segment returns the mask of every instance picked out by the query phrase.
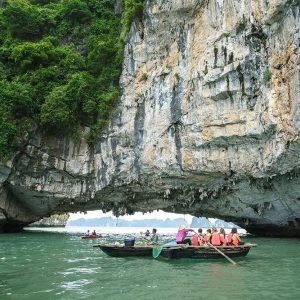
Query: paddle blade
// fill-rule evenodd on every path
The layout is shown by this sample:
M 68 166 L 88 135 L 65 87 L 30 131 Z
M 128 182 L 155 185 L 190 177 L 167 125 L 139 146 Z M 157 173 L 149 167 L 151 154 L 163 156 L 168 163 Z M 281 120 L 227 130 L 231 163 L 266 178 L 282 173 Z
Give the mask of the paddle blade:
M 163 247 L 164 246 L 156 246 L 158 247 L 153 247 L 152 252 L 153 259 L 154 258 L 160 257 L 158 256 L 161 254 Z

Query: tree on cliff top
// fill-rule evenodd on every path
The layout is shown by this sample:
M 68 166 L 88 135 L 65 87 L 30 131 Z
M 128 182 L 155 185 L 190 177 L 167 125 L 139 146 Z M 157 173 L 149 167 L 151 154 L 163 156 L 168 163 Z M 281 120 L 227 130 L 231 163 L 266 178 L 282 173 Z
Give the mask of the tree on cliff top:
M 73 134 L 79 126 L 90 126 L 92 129 L 90 138 L 95 137 L 100 128 L 104 126 L 119 96 L 119 78 L 121 71 L 123 52 L 123 40 L 135 15 L 141 11 L 144 0 L 123 0 L 124 9 L 122 17 L 115 14 L 115 0 L 8 0 L 6 5 L 0 9 L 0 149 L 0 158 L 7 157 L 14 151 L 27 133 L 38 126 L 49 132 L 55 133 L 62 130 L 64 134 Z

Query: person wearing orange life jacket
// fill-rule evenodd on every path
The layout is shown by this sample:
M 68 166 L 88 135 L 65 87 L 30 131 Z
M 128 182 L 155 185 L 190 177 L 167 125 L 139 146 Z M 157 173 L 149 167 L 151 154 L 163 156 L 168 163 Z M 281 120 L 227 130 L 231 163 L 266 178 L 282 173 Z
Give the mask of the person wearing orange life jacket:
M 215 246 L 220 246 L 222 244 L 220 235 L 215 227 L 212 229 L 211 244 Z
M 236 246 L 244 244 L 241 240 L 237 231 L 237 228 L 233 227 L 230 234 L 229 234 L 228 238 L 228 242 L 230 242 L 230 244 Z
M 203 238 L 203 242 L 204 244 L 208 242 L 210 243 L 211 241 L 211 229 L 207 229 L 207 231 Z
M 198 233 L 195 233 L 192 238 L 192 245 L 195 246 L 202 246 L 204 243 L 203 238 L 205 237 L 202 234 L 202 230 L 200 227 L 198 230 Z
M 227 241 L 226 234 L 224 228 L 221 228 L 220 231 L 220 237 L 221 243 L 224 247 L 225 246 L 227 245 Z

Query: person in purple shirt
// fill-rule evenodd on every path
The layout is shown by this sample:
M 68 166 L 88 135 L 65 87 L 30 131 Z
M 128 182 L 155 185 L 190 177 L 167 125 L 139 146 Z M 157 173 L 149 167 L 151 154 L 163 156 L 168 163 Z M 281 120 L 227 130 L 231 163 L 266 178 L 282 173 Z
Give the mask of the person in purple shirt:
M 179 244 L 187 244 L 191 245 L 191 240 L 187 238 L 186 237 L 189 231 L 190 232 L 196 232 L 192 229 L 186 228 L 186 226 L 184 225 L 180 225 L 179 229 L 176 236 L 176 243 Z

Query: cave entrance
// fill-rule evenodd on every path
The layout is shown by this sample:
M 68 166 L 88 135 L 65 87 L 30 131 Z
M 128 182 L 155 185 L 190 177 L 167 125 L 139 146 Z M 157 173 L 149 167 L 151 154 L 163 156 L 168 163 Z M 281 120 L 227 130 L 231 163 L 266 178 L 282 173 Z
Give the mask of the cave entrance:
M 104 213 L 101 211 L 88 211 L 84 213 L 71 213 L 67 223 L 67 227 L 77 227 L 92 228 L 96 227 L 102 230 L 111 230 L 112 232 L 126 232 L 126 230 L 132 231 L 133 228 L 143 231 L 148 229 L 155 228 L 162 232 L 176 232 L 181 224 L 194 229 L 201 228 L 205 229 L 214 227 L 219 228 L 224 228 L 228 233 L 233 227 L 237 227 L 241 233 L 246 233 L 246 231 L 233 223 L 218 219 L 202 217 L 197 217 L 187 214 L 168 213 L 161 210 L 158 211 L 147 213 L 138 212 L 132 215 L 125 215 L 120 217 L 116 217 L 111 213 Z

